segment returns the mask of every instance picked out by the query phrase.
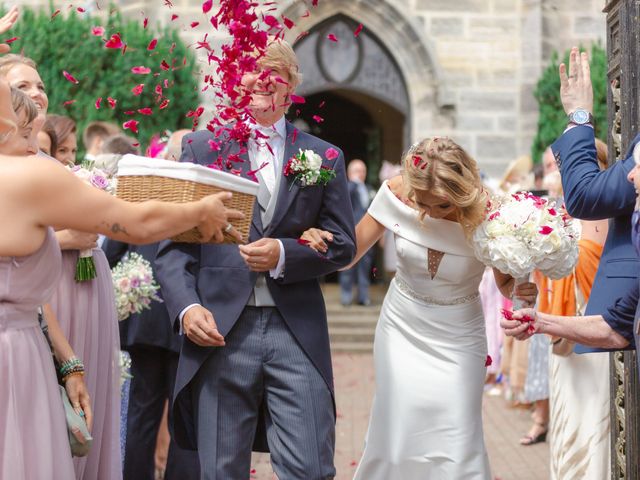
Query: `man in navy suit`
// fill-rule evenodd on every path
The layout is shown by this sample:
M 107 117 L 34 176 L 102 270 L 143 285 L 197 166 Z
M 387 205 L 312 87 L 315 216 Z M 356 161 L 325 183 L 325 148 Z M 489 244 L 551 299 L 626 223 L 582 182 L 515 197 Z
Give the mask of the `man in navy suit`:
M 272 40 L 256 72 L 243 76 L 243 84 L 251 94 L 251 109 L 258 125 L 245 151 L 236 142 L 222 138 L 220 151 L 211 151 L 212 132 L 202 131 L 184 137 L 181 160 L 207 165 L 224 156 L 239 154 L 243 161 L 238 166 L 243 177 L 258 168 L 259 190 L 247 246 L 162 243 L 156 260 L 157 274 L 174 327 L 185 332 L 174 393 L 174 429 L 177 441 L 187 448 L 198 449 L 202 479 L 241 479 L 249 477 L 251 449 L 270 449 L 272 465 L 279 479 L 325 479 L 334 478 L 335 410 L 330 350 L 325 308 L 318 279 L 350 263 L 355 253 L 354 222 L 348 193 L 343 154 L 325 155 L 331 145 L 296 129 L 283 118 L 292 94 L 299 81 L 297 60 L 291 47 L 284 41 Z M 333 169 L 337 175 L 326 184 L 303 185 L 282 169 L 299 150 L 311 150 L 322 156 L 322 167 Z M 335 237 L 330 250 L 322 256 L 297 240 L 311 226 L 330 231 Z
M 345 306 L 352 304 L 352 293 L 354 282 L 357 286 L 357 300 L 360 305 L 370 305 L 369 288 L 374 249 L 371 249 L 363 256 L 359 262 L 350 269 L 339 272 L 339 280 L 341 292 L 341 304 Z M 352 159 L 347 166 L 347 174 L 350 199 L 353 210 L 354 220 L 357 223 L 364 216 L 375 193 L 366 182 L 367 170 L 366 164 L 361 159 Z
M 129 352 L 131 359 L 131 384 L 127 416 L 127 432 L 123 470 L 123 480 L 155 480 L 155 464 L 156 436 L 161 422 L 165 404 L 171 396 L 175 379 L 180 348 L 180 336 L 172 330 L 165 304 L 154 300 L 150 307 L 137 314 L 133 314 L 119 323 L 121 348 Z M 179 448 L 172 439 L 170 445 L 164 480 L 195 480 L 199 478 L 198 458 L 196 452 Z M 135 252 L 153 264 L 158 247 L 157 243 L 146 245 L 132 245 L 106 238 L 102 246 L 111 267 L 115 266 L 127 252 Z
M 640 275 L 640 262 L 631 240 L 631 218 L 636 202 L 636 192 L 629 175 L 635 165 L 633 150 L 640 141 L 640 134 L 635 138 L 629 147 L 626 157 L 605 170 L 600 172 L 597 162 L 592 115 L 593 97 L 587 53 L 580 54 L 575 46 L 570 53 L 569 76 L 563 63 L 560 67 L 561 97 L 564 109 L 569 116 L 569 123 L 565 132 L 552 146 L 561 175 L 567 210 L 571 216 L 587 220 L 610 219 L 608 234 L 585 313 L 595 324 L 587 337 L 576 336 L 573 329 L 554 330 L 554 334 L 593 345 L 634 348 L 638 341 L 638 279 Z M 507 335 L 525 338 L 526 325 L 517 326 L 518 322 L 505 321 L 500 322 Z M 601 350 L 578 344 L 575 350 L 579 353 Z

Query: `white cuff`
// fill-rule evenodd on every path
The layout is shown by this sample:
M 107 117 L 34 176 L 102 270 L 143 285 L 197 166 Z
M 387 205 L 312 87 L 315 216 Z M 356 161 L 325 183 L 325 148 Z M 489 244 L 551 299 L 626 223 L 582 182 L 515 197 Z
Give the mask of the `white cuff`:
M 184 308 L 179 314 L 179 334 L 182 335 L 184 334 L 183 325 L 183 319 L 185 315 L 188 310 L 195 306 L 199 306 L 201 305 L 197 303 L 193 303 Z
M 270 276 L 275 279 L 281 278 L 284 274 L 285 252 L 282 241 L 279 239 L 275 239 L 278 241 L 280 249 L 280 254 L 278 262 L 275 268 L 270 270 Z
M 568 125 L 563 132 L 563 134 L 572 129 L 578 126 L 580 126 L 576 124 L 570 123 Z M 594 128 L 592 124 L 588 123 L 583 125 L 583 126 L 587 126 L 593 129 Z

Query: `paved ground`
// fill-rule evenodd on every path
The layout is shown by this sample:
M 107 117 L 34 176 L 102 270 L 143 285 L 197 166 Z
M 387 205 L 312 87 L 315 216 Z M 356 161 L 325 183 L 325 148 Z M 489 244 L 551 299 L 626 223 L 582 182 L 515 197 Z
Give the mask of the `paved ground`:
M 337 480 L 351 480 L 362 451 L 374 387 L 374 377 L 372 355 L 368 353 L 335 353 L 333 357 L 338 413 L 337 423 L 336 456 Z M 483 410 L 483 417 L 485 428 L 485 438 L 495 480 L 544 480 L 548 478 L 549 453 L 547 443 L 526 447 L 519 446 L 518 440 L 527 430 L 530 424 L 530 414 L 526 411 L 508 408 L 502 397 L 485 394 Z M 271 480 L 276 478 L 270 467 L 268 454 L 255 455 L 250 479 L 261 480 Z M 374 292 L 374 303 L 379 304 L 384 290 Z M 326 296 L 328 301 L 336 296 L 334 291 L 329 291 Z

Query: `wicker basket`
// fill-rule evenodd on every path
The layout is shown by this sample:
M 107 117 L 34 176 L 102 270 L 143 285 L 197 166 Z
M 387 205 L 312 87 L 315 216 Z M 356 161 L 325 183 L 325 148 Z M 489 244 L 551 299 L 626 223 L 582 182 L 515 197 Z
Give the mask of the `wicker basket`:
M 188 163 L 179 163 L 130 155 L 126 155 L 120 162 L 117 178 L 117 196 L 127 201 L 136 202 L 151 200 L 157 200 L 174 203 L 183 203 L 198 200 L 206 196 L 223 191 L 232 191 L 234 196 L 225 204 L 230 208 L 241 211 L 244 215 L 244 219 L 231 221 L 244 240 L 248 240 L 258 184 L 231 174 Z M 214 243 L 203 241 L 197 227 L 171 238 L 173 241 L 189 243 Z M 225 234 L 224 243 L 237 243 L 237 239 Z

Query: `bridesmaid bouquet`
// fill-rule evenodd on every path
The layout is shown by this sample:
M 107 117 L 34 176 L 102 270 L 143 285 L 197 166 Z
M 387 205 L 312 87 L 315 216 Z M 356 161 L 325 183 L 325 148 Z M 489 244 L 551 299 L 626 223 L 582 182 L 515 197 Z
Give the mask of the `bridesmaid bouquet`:
M 113 283 L 115 292 L 118 320 L 121 321 L 127 318 L 134 313 L 139 313 L 146 309 L 150 308 L 151 302 L 156 301 L 162 302 L 162 298 L 158 297 L 157 292 L 160 288 L 154 279 L 151 264 L 138 253 L 132 252 L 125 255 L 121 261 L 112 270 Z
M 525 192 L 503 197 L 494 208 L 490 204 L 485 221 L 474 232 L 473 245 L 477 258 L 486 264 L 514 277 L 517 284 L 527 280 L 531 272 L 536 269 L 551 279 L 558 279 L 566 276 L 572 272 L 578 260 L 578 231 L 563 206 L 557 206 L 542 198 Z
M 86 183 L 109 193 L 114 194 L 115 192 L 114 185 L 105 172 L 96 168 L 77 165 L 70 168 L 71 172 Z M 76 271 L 75 280 L 78 282 L 87 281 L 96 278 L 96 271 L 91 249 L 79 251 L 79 257 L 76 266 Z

